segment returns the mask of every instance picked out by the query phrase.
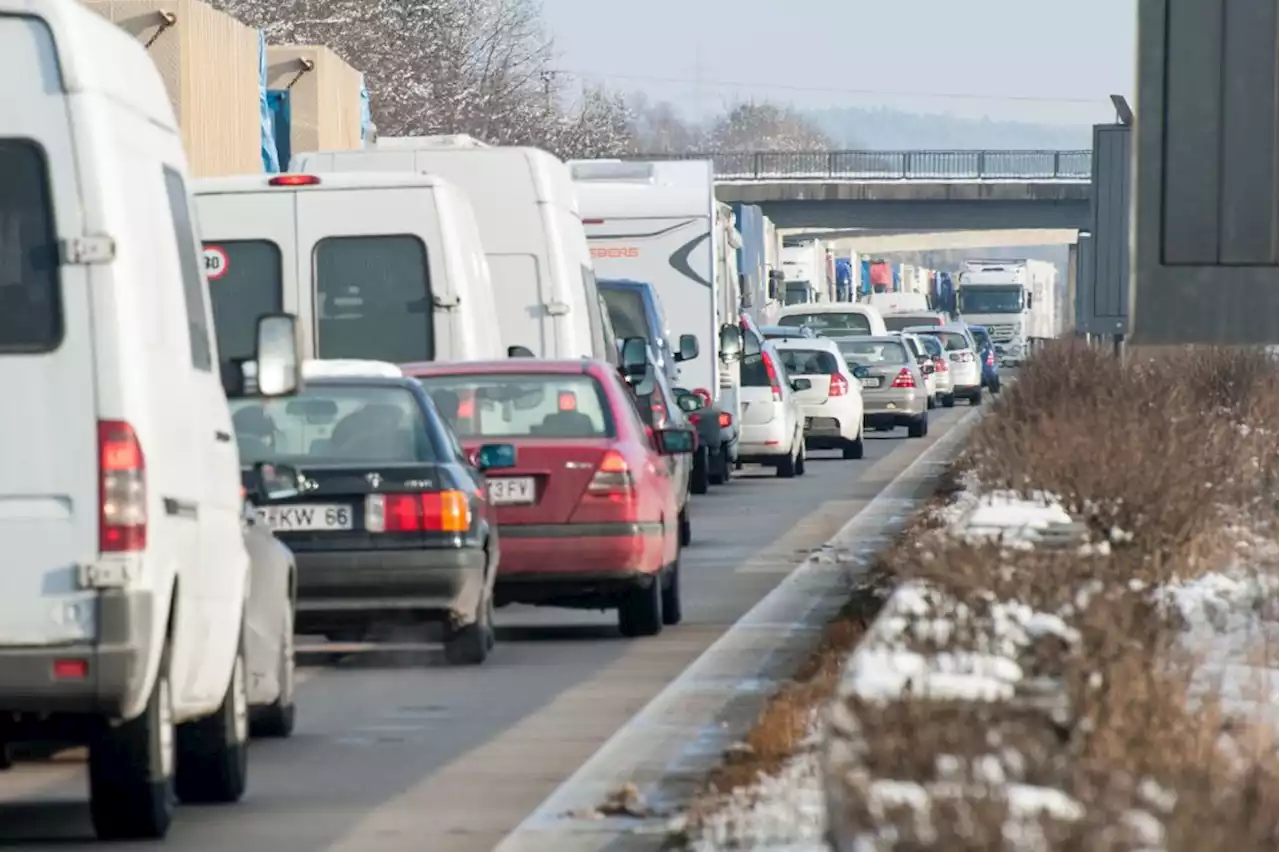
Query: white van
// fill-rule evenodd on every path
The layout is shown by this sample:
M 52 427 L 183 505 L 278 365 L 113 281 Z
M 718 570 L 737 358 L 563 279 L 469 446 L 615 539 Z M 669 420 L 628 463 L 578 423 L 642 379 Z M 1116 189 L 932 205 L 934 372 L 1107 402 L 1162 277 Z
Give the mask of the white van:
M 27 741 L 86 744 L 92 822 L 100 838 L 159 838 L 169 829 L 172 791 L 183 801 L 234 802 L 246 785 L 246 672 L 242 634 L 250 561 L 241 532 L 240 466 L 222 376 L 239 392 L 244 379 L 219 361 L 191 209 L 181 137 L 167 93 L 149 56 L 132 37 L 83 5 L 63 0 L 0 0 L 0 299 L 0 378 L 8 414 L 0 427 L 0 552 L 4 553 L 3 593 L 0 597 L 0 747 Z M 299 370 L 293 318 L 275 314 L 258 323 L 258 386 L 265 395 L 294 391 Z
M 594 357 L 617 364 L 617 350 L 607 312 L 598 291 L 569 168 L 546 151 L 525 147 L 492 147 L 465 135 L 448 136 L 380 138 L 377 148 L 304 153 L 294 156 L 291 169 L 308 173 L 388 171 L 431 173 L 453 182 L 467 193 L 476 212 L 477 221 L 494 282 L 498 306 L 498 323 L 506 344 L 526 347 L 539 357 L 558 358 Z
M 883 316 L 875 307 L 862 303 L 838 302 L 828 302 L 816 304 L 800 304 L 783 306 L 775 321 L 776 325 L 787 327 L 809 327 L 820 335 L 829 337 L 848 336 L 881 336 L 887 333 Z
M 486 360 L 506 357 L 507 351 L 492 320 L 496 310 L 491 280 L 470 204 L 460 188 L 440 178 L 417 174 L 287 174 L 206 178 L 194 187 L 220 350 L 228 357 L 245 357 L 258 314 L 282 310 L 299 316 L 305 358 L 370 359 L 397 363 L 436 360 Z

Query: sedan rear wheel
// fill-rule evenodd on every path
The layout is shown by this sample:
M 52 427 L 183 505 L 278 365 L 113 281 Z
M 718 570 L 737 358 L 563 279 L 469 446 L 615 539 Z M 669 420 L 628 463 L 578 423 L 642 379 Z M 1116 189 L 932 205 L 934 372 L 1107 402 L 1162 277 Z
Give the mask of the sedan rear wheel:
M 647 586 L 633 588 L 626 592 L 618 608 L 619 630 L 624 637 L 633 638 L 657 635 L 662 630 L 664 622 L 663 609 L 663 578 L 660 573 L 655 573 Z
M 661 592 L 661 619 L 663 624 L 672 626 L 680 624 L 682 618 L 682 605 L 680 581 L 680 565 L 679 552 L 677 552 L 676 559 L 667 569 L 666 583 Z

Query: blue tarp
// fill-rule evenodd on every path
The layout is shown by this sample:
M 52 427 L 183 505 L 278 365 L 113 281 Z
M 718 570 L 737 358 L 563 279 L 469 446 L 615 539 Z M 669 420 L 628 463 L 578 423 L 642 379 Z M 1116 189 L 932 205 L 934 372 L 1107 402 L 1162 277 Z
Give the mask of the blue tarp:
M 291 125 L 290 92 L 286 90 L 267 90 L 266 95 L 275 135 L 274 145 L 278 164 L 287 169 L 291 158 Z
M 268 173 L 279 172 L 281 168 L 276 141 L 276 131 L 269 103 L 267 87 L 267 49 L 264 32 L 259 31 L 259 57 L 260 79 L 259 88 L 261 152 L 264 170 Z
M 363 75 L 361 75 L 360 98 L 360 138 L 362 145 L 366 145 L 370 142 L 369 137 L 372 124 L 370 99 L 369 94 Z
M 871 262 L 868 258 L 861 260 L 861 272 L 859 284 L 859 289 L 860 295 L 869 295 L 872 291 L 870 270 Z
M 852 267 L 850 258 L 836 258 L 835 263 L 837 301 L 853 301 L 852 286 Z

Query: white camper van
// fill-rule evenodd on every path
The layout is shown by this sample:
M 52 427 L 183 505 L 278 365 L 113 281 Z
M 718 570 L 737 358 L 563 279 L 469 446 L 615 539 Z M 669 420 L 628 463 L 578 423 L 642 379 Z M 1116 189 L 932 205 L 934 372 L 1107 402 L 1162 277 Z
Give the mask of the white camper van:
M 680 384 L 711 397 L 719 410 L 730 415 L 720 448 L 712 448 L 712 482 L 723 481 L 738 454 L 741 333 L 738 328 L 741 295 L 735 255 L 742 238 L 734 229 L 731 208 L 715 200 L 711 161 L 653 161 L 586 160 L 569 162 L 597 274 L 603 279 L 628 279 L 650 283 L 655 288 L 675 335 L 692 334 L 699 338 L 699 355 L 679 364 Z M 738 350 L 724 352 L 721 342 L 726 332 L 738 342 Z
M 388 171 L 432 173 L 453 182 L 467 194 L 474 209 L 482 241 L 493 278 L 498 308 L 498 324 L 506 344 L 526 347 L 537 356 L 551 358 L 594 357 L 617 363 L 617 350 L 607 312 L 602 306 L 568 168 L 553 155 L 535 148 L 490 146 L 464 135 L 380 138 L 376 148 L 297 154 L 292 169 L 311 173 Z
M 4 554 L 3 592 L 0 596 L 0 748 L 27 741 L 87 744 L 90 812 L 101 838 L 157 838 L 168 832 L 174 791 L 181 801 L 235 802 L 246 786 L 247 690 L 242 630 L 250 562 L 241 531 L 241 475 L 226 392 L 239 393 L 244 383 L 240 370 L 221 370 L 187 187 L 185 155 L 170 99 L 149 56 L 132 37 L 80 3 L 57 0 L 0 0 L 0 290 L 0 376 L 7 414 L 0 426 L 0 549 Z M 259 391 L 276 396 L 294 391 L 299 371 L 293 318 L 274 314 L 252 325 L 247 355 L 258 360 Z
M 461 190 L 444 179 L 418 174 L 287 174 L 201 179 L 195 187 L 204 251 L 204 267 L 210 282 L 219 346 L 230 357 L 241 357 L 251 338 L 254 317 L 263 312 L 284 310 L 299 316 L 305 358 L 368 359 L 399 363 L 433 360 L 480 360 L 506 357 L 506 350 L 492 321 L 496 308 L 489 270 L 469 202 Z

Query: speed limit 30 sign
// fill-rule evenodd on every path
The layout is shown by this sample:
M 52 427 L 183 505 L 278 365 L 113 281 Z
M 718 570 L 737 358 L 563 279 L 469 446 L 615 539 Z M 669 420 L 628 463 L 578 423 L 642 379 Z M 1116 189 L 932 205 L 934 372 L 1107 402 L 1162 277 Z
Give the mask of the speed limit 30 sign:
M 227 253 L 222 247 L 215 245 L 205 245 L 203 252 L 203 261 L 207 279 L 211 281 L 218 280 L 227 273 L 229 265 Z

